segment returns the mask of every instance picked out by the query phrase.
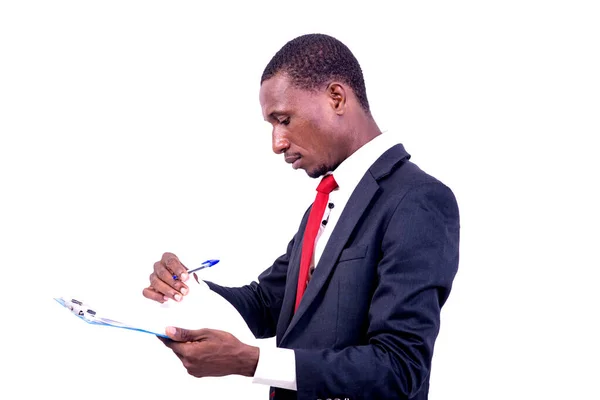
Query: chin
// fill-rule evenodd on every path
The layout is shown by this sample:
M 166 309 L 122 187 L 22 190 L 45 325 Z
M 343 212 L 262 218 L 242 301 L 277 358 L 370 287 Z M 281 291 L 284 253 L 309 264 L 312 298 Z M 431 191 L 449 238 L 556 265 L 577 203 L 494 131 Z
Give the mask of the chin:
M 324 175 L 328 172 L 333 170 L 332 168 L 325 165 L 321 165 L 321 166 L 311 169 L 307 169 L 305 170 L 308 176 L 315 179 L 320 177 Z

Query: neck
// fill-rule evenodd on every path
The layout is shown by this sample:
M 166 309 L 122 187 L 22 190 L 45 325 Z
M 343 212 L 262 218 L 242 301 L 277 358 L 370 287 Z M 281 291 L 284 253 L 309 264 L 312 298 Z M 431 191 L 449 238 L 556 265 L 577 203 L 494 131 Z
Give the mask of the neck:
M 377 124 L 370 113 L 362 112 L 351 119 L 351 129 L 353 138 L 348 156 L 352 154 L 361 147 L 382 133 Z

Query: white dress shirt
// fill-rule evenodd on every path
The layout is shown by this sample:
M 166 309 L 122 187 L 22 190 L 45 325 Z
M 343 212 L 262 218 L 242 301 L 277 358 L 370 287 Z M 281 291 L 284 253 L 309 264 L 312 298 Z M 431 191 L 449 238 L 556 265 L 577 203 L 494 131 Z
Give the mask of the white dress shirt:
M 329 194 L 329 203 L 333 203 L 333 208 L 326 207 L 322 220 L 328 221 L 325 225 L 321 224 L 315 242 L 314 257 L 311 265 L 316 266 L 347 202 L 361 179 L 374 162 L 385 152 L 399 142 L 392 134 L 381 134 L 364 145 L 340 164 L 333 174 L 339 188 Z M 292 390 L 297 390 L 295 356 L 294 350 L 290 349 L 261 346 L 258 364 L 252 382 Z

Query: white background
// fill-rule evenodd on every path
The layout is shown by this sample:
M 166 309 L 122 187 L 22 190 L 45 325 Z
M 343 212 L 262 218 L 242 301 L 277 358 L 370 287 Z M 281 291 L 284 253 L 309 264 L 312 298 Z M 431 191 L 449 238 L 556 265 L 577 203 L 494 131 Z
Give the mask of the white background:
M 303 33 L 326 32 L 347 43 L 362 65 L 373 114 L 380 127 L 397 136 L 418 165 L 454 189 L 461 211 L 461 260 L 453 291 L 443 313 L 431 378 L 430 399 L 598 399 L 598 314 L 599 170 L 596 164 L 600 106 L 599 13 L 594 1 L 429 2 L 326 2 L 257 2 L 58 1 L 2 1 L 0 8 L 0 249 L 2 268 L 2 308 L 0 397 L 70 399 L 267 398 L 267 388 L 240 377 L 200 380 L 189 377 L 174 355 L 151 335 L 90 326 L 72 317 L 51 300 L 53 296 L 67 294 L 114 299 L 140 298 L 153 264 L 166 251 L 175 252 L 190 267 L 208 258 L 220 258 L 222 263 L 202 276 L 228 286 L 248 283 L 284 251 L 314 193 L 315 182 L 271 153 L 270 128 L 262 119 L 258 101 L 259 79 L 268 61 L 285 42 Z M 214 303 L 201 312 L 220 316 L 242 340 L 255 344 L 240 317 L 224 304 Z

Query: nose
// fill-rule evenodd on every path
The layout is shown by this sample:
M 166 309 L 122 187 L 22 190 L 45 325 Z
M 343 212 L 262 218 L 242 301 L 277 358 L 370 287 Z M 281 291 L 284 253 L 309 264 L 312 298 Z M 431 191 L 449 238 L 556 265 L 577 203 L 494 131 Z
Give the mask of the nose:
M 290 144 L 289 140 L 285 137 L 284 133 L 274 127 L 272 134 L 272 149 L 275 154 L 280 154 L 285 152 L 289 148 Z

